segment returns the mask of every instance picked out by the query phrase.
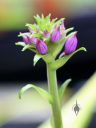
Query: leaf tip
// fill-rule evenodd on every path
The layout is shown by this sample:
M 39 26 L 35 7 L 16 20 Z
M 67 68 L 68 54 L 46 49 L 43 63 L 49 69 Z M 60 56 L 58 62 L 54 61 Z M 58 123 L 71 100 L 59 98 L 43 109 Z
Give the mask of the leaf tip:
M 69 77 L 68 82 L 71 82 L 73 80 L 70 78 Z
M 24 52 L 24 49 L 21 49 L 22 52 Z
M 33 66 L 35 67 L 36 63 L 37 62 L 33 62 Z
M 84 46 L 83 49 L 86 53 L 87 51 L 87 50 Z
M 18 45 L 17 41 L 15 44 L 16 45 Z

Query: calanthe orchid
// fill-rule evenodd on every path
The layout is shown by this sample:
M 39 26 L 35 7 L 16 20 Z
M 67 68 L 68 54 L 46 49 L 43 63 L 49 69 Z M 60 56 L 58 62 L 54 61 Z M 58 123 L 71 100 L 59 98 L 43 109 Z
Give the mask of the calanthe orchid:
M 72 28 L 70 28 L 66 29 L 64 23 L 64 18 L 59 19 L 59 20 L 56 18 L 51 20 L 51 16 L 49 13 L 49 15 L 45 17 L 42 15 L 41 17 L 38 15 L 34 17 L 36 21 L 36 23 L 32 24 L 26 24 L 27 28 L 28 26 L 28 31 L 25 33 L 20 33 L 19 36 L 23 38 L 22 41 L 16 43 L 16 45 L 19 45 L 23 47 L 22 51 L 29 50 L 33 51 L 35 54 L 33 61 L 34 67 L 38 61 L 42 58 L 46 64 L 47 70 L 48 87 L 48 91 L 46 91 L 43 89 L 39 87 L 32 84 L 29 84 L 22 88 L 19 93 L 19 97 L 21 98 L 22 94 L 27 90 L 31 88 L 33 88 L 38 92 L 45 98 L 48 100 L 51 106 L 52 110 L 52 119 L 51 117 L 52 123 L 52 128 L 64 128 L 64 124 L 62 122 L 61 110 L 61 106 L 62 98 L 64 93 L 65 87 L 69 84 L 71 80 L 69 79 L 64 82 L 60 88 L 58 88 L 57 84 L 57 80 L 56 71 L 61 67 L 74 55 L 78 52 L 81 51 L 85 51 L 87 50 L 83 47 L 80 48 L 76 50 L 77 44 L 76 30 L 75 32 L 70 32 L 74 29 Z M 60 54 L 60 53 L 62 49 L 64 49 L 63 53 Z M 58 56 L 59 54 L 59 58 Z

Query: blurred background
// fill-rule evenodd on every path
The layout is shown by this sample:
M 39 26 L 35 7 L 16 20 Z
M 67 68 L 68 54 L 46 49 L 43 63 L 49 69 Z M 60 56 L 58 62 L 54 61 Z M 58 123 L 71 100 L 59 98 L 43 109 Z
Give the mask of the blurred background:
M 83 83 L 95 72 L 96 68 L 96 0 L 0 0 L 0 89 L 0 112 L 1 110 L 0 124 L 6 120 L 11 121 L 4 125 L 0 128 L 11 128 L 27 127 L 33 119 L 33 128 L 37 127 L 38 123 L 39 123 L 49 117 L 49 111 L 47 103 L 41 100 L 40 104 L 45 103 L 45 107 L 41 105 L 41 109 L 37 111 L 39 114 L 36 115 L 36 112 L 33 111 L 33 115 L 34 116 L 30 117 L 31 107 L 29 108 L 30 100 L 27 96 L 26 101 L 26 108 L 24 103 L 18 100 L 17 93 L 19 89 L 27 83 L 33 82 L 42 85 L 46 84 L 46 69 L 45 65 L 43 61 L 39 61 L 35 67 L 33 67 L 33 63 L 32 59 L 35 54 L 29 51 L 21 52 L 21 47 L 15 46 L 15 42 L 21 40 L 16 36 L 21 32 L 25 32 L 26 30 L 25 23 L 34 23 L 33 16 L 37 14 L 41 15 L 43 13 L 45 16 L 51 13 L 53 19 L 55 17 L 59 18 L 64 17 L 66 18 L 65 23 L 66 28 L 74 26 L 75 30 L 78 31 L 78 41 L 79 39 L 78 47 L 84 46 L 87 50 L 87 53 L 82 53 L 84 52 L 79 53 L 72 58 L 63 68 L 58 70 L 58 82 L 62 82 L 68 78 L 72 78 L 73 80 L 69 88 L 71 93 L 75 91 L 80 87 L 81 83 Z M 41 114 L 43 110 L 43 116 L 40 121 L 37 117 L 42 115 Z M 92 128 L 96 127 L 92 126 L 93 122 L 96 122 L 96 118 L 93 118 L 91 126 Z M 34 103 L 33 110 L 38 105 L 38 103 Z M 25 122 L 26 122 L 24 126 L 20 126 Z M 34 97 L 38 96 L 34 93 Z M 32 98 L 35 102 L 36 99 Z M 14 113 L 10 112 L 14 110 Z M 29 115 L 25 114 L 29 112 Z M 25 121 L 27 117 L 28 121 Z M 12 122 L 13 116 L 14 118 Z M 21 113 L 20 115 L 19 110 Z M 15 101 L 16 98 L 16 103 Z

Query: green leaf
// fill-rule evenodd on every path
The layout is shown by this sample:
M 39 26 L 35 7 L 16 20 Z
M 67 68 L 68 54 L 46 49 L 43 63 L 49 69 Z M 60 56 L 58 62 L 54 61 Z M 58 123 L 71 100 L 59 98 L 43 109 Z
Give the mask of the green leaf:
M 23 46 L 23 47 L 27 45 L 23 42 L 16 42 L 15 45 L 19 46 Z
M 28 27 L 34 31 L 37 31 L 37 27 L 39 27 L 35 24 L 27 24 L 24 26 Z
M 25 45 L 22 50 L 23 51 L 24 51 L 30 48 L 30 47 L 29 43 L 28 45 Z
M 22 33 L 20 32 L 18 36 L 19 37 L 25 36 L 31 34 L 28 32 Z
M 76 31 L 74 32 L 72 32 L 66 36 L 66 40 L 70 37 L 76 34 L 78 32 Z M 68 28 L 66 32 L 67 34 L 70 30 L 71 31 L 70 27 L 68 31 Z
M 33 63 L 34 67 L 39 60 L 40 59 L 42 58 L 42 55 L 37 54 L 34 56 Z
M 78 52 L 81 51 L 85 51 L 87 50 L 83 47 L 80 48 L 76 50 L 76 51 L 68 55 L 66 55 L 63 57 L 58 59 L 51 64 L 51 68 L 56 69 L 60 68 L 61 67 L 74 55 Z
M 60 104 L 62 101 L 65 90 L 71 81 L 73 79 L 68 79 L 60 86 L 59 90 L 59 94 Z
M 33 63 L 34 67 L 39 60 L 40 59 L 42 58 L 46 63 L 49 63 L 53 61 L 54 59 L 54 57 L 50 54 L 43 55 L 39 54 L 37 54 L 34 56 Z
M 47 99 L 50 103 L 52 102 L 52 98 L 50 94 L 46 91 L 43 89 L 32 84 L 28 84 L 24 86 L 19 92 L 19 97 L 21 100 L 22 95 L 28 90 L 32 88 L 36 90 L 42 97 Z
M 65 35 L 74 29 L 74 27 L 73 27 L 66 29 L 62 35 Z M 74 33 L 73 31 L 72 33 Z
M 46 63 L 52 63 L 50 62 L 54 61 L 54 57 L 49 53 L 50 54 L 43 55 L 42 58 Z
M 23 46 L 22 52 L 23 51 L 24 51 L 28 49 L 34 52 L 36 52 L 35 47 L 34 45 L 25 44 L 24 42 L 18 42 L 14 44 L 18 46 Z
M 58 20 L 56 19 L 57 20 L 54 24 L 54 26 L 59 25 L 61 24 L 64 19 L 65 21 L 65 18 L 62 18 Z

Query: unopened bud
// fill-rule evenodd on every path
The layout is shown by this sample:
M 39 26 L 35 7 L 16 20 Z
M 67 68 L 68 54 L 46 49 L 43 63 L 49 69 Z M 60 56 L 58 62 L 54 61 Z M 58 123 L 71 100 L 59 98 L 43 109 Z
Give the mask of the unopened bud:
M 58 26 L 53 30 L 52 34 L 51 39 L 52 42 L 58 42 L 56 41 L 60 40 L 60 26 Z
M 64 50 L 65 54 L 70 54 L 76 50 L 77 45 L 78 41 L 76 36 L 76 32 L 74 35 L 68 38 L 65 44 L 65 46 Z
M 28 35 L 23 35 L 22 38 L 23 38 L 23 42 L 25 42 L 27 44 L 31 43 L 30 42 Z
M 36 44 L 36 47 L 37 51 L 41 54 L 46 54 L 48 50 L 48 48 L 45 42 L 39 39 L 38 40 Z
M 45 38 L 49 38 L 50 37 L 50 33 L 46 30 L 43 32 L 43 35 Z

